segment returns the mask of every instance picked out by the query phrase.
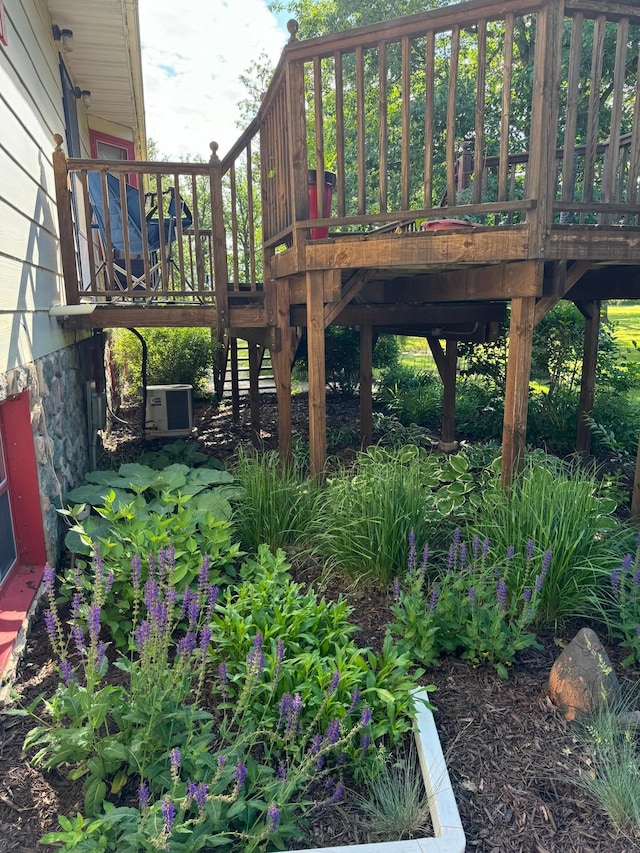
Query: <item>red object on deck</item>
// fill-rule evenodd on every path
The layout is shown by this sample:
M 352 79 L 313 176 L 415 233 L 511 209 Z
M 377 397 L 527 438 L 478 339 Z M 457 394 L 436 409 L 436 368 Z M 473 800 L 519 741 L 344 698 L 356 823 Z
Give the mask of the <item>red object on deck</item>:
M 425 231 L 452 230 L 466 228 L 473 228 L 475 224 L 466 220 L 452 219 L 440 219 L 421 223 L 420 230 Z
M 309 169 L 308 174 L 309 219 L 318 219 L 318 202 L 316 170 Z M 323 218 L 328 218 L 330 215 L 333 192 L 336 184 L 336 176 L 334 173 L 325 171 Z M 328 227 L 310 228 L 310 240 L 323 239 L 328 238 Z

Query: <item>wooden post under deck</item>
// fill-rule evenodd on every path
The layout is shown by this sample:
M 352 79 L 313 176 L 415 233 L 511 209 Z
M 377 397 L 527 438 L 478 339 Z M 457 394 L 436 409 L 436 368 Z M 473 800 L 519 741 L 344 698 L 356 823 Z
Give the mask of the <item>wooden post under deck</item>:
M 259 346 L 251 341 L 248 341 L 249 377 L 249 383 L 251 434 L 251 440 L 254 447 L 259 448 L 261 427 L 260 420 L 259 393 L 260 351 Z
M 524 462 L 532 341 L 535 312 L 535 296 L 512 299 L 503 428 L 502 453 L 502 487 L 508 487 L 511 483 L 514 475 L 522 469 Z
M 278 405 L 278 441 L 280 460 L 281 464 L 286 465 L 291 461 L 292 422 L 291 413 L 291 366 L 292 362 L 291 341 L 289 281 L 283 280 L 278 282 L 270 282 L 274 289 L 275 305 L 275 317 L 276 327 L 280 333 L 277 347 L 271 348 L 271 360 L 276 386 Z
M 326 392 L 324 318 L 324 296 L 323 292 L 324 271 L 306 271 L 307 330 L 309 389 L 309 423 L 310 469 L 311 476 L 321 478 L 324 470 L 326 459 Z
M 578 422 L 576 444 L 577 453 L 586 455 L 590 452 L 591 438 L 591 430 L 585 419 L 593 411 L 600 322 L 600 301 L 591 301 L 578 306 L 586 318 L 580 394 L 578 412 Z
M 360 408 L 360 434 L 362 447 L 366 448 L 372 443 L 373 437 L 372 382 L 373 336 L 373 330 L 371 325 L 362 325 L 360 329 L 360 373 L 359 386 Z
M 450 452 L 458 448 L 455 439 L 455 407 L 457 355 L 457 341 L 448 339 L 444 350 L 439 340 L 435 338 L 426 338 L 444 387 L 440 449 L 446 452 Z

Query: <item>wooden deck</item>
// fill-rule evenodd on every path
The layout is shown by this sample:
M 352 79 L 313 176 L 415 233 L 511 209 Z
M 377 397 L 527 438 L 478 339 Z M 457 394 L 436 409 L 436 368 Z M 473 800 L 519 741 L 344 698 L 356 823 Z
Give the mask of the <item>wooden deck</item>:
M 224 341 L 245 337 L 253 348 L 270 348 L 280 405 L 280 451 L 286 459 L 290 451 L 290 367 L 300 328 L 306 326 L 309 356 L 311 462 L 314 473 L 322 471 L 326 454 L 325 419 L 324 329 L 331 324 L 354 325 L 361 333 L 361 411 L 363 443 L 371 438 L 371 349 L 376 335 L 384 331 L 427 336 L 450 401 L 454 398 L 456 341 L 493 339 L 510 303 L 510 344 L 503 443 L 503 476 L 506 484 L 521 462 L 524 446 L 532 332 L 536 324 L 560 299 L 573 299 L 587 317 L 581 412 L 591 411 L 600 299 L 640 298 L 640 11 L 634 3 L 597 0 L 475 0 L 308 41 L 298 41 L 296 22 L 259 113 L 222 161 L 214 143 L 210 163 L 116 163 L 65 159 L 59 145 L 55 162 L 67 305 L 95 304 L 91 314 L 73 313 L 64 322 L 74 327 L 153 326 L 212 326 Z M 193 210 L 193 222 L 183 229 L 180 223 L 155 253 L 145 244 L 138 258 L 125 246 L 117 261 L 96 234 L 87 187 L 90 172 L 118 175 L 122 208 L 127 208 L 126 183 L 133 183 L 163 200 L 172 186 Z M 443 442 L 454 441 L 454 412 L 446 410 Z M 84 224 L 83 263 L 78 267 L 77 221 Z M 589 433 L 581 426 L 577 448 L 588 449 Z M 154 213 L 164 234 L 168 210 Z M 436 223 L 443 220 L 461 220 L 460 227 Z M 144 288 L 133 268 L 144 271 Z

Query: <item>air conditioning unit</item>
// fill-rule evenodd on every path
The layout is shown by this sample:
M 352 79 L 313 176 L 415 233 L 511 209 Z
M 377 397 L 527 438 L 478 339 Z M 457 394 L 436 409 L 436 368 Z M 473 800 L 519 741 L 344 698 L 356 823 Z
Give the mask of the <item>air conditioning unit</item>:
M 162 386 L 147 386 L 145 430 L 146 437 L 174 437 L 191 435 L 193 430 L 192 385 L 175 384 Z

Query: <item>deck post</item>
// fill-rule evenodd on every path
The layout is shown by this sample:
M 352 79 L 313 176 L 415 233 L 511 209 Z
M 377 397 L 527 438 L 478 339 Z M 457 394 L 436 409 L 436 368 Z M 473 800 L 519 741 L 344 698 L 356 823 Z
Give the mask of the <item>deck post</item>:
M 308 169 L 305 82 L 305 70 L 303 62 L 289 61 L 286 68 L 288 149 L 290 158 L 289 166 L 291 177 L 290 190 L 291 194 L 290 207 L 293 213 L 293 249 L 299 265 L 303 265 L 305 237 L 296 227 L 296 222 L 308 218 Z
M 451 452 L 457 449 L 457 444 L 455 440 L 455 405 L 456 383 L 457 353 L 457 340 L 447 340 L 444 350 L 438 338 L 428 337 L 427 342 L 431 351 L 444 388 L 443 399 L 443 409 L 441 431 L 441 440 L 438 448 L 444 452 Z
M 229 277 L 228 272 L 226 236 L 224 221 L 224 210 L 221 162 L 217 154 L 218 144 L 211 141 L 210 174 L 211 214 L 212 226 L 213 268 L 218 335 L 221 340 L 225 329 L 229 327 L 228 288 Z
M 360 431 L 361 445 L 364 449 L 372 443 L 373 437 L 372 377 L 373 345 L 373 330 L 371 325 L 362 325 L 360 329 L 360 368 L 359 387 L 360 409 Z
M 585 418 L 592 414 L 594 402 L 597 359 L 600 324 L 600 301 L 591 301 L 578 305 L 586 319 L 580 394 L 578 412 L 578 422 L 576 444 L 576 452 L 585 456 L 590 452 L 591 438 L 591 430 Z
M 324 300 L 323 288 L 324 274 L 322 270 L 306 272 L 307 332 L 309 388 L 309 423 L 310 469 L 311 477 L 322 478 L 326 460 L 326 386 L 325 353 Z
M 71 206 L 71 199 L 66 157 L 62 148 L 63 138 L 60 134 L 54 134 L 54 140 L 56 147 L 53 156 L 54 179 L 56 194 L 61 253 L 66 300 L 67 305 L 80 304 L 79 292 L 74 234 L 74 227 Z
M 252 341 L 248 341 L 249 379 L 250 412 L 251 434 L 251 440 L 254 447 L 259 449 L 261 443 L 260 434 L 261 430 L 259 400 L 259 383 L 260 361 L 260 346 Z
M 523 297 L 512 299 L 509 339 L 502 445 L 502 472 L 501 481 L 504 488 L 510 485 L 515 474 L 522 470 L 524 463 L 531 356 L 535 309 L 535 297 Z
M 273 294 L 275 301 L 275 318 L 276 327 L 279 331 L 279 339 L 276 347 L 271 348 L 271 361 L 275 380 L 278 405 L 278 441 L 280 461 L 281 465 L 287 465 L 291 462 L 292 428 L 291 397 L 291 345 L 290 306 L 289 279 L 277 281 L 271 281 L 269 287 L 273 289 Z

